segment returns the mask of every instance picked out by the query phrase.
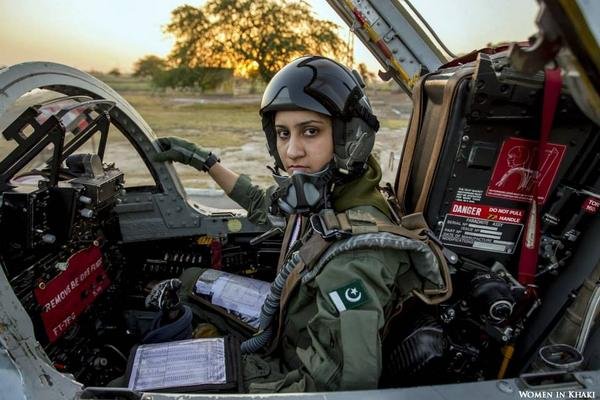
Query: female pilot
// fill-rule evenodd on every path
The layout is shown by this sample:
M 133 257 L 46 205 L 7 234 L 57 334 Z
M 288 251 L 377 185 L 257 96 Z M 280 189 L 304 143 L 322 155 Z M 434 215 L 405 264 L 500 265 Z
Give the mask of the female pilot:
M 249 177 L 231 171 L 211 152 L 179 138 L 162 138 L 158 140 L 163 151 L 156 156 L 156 161 L 177 161 L 207 172 L 231 198 L 247 210 L 249 220 L 268 225 L 271 215 L 284 215 L 288 220 L 279 265 L 280 273 L 289 266 L 275 293 L 275 306 L 271 305 L 271 317 L 259 336 L 243 344 L 245 384 L 250 392 L 294 392 L 369 389 L 377 388 L 382 370 L 382 334 L 386 318 L 411 289 L 409 284 L 421 285 L 420 279 L 415 280 L 407 252 L 384 248 L 366 248 L 343 251 L 324 259 L 310 239 L 316 235 L 314 217 L 330 209 L 330 215 L 345 215 L 352 224 L 367 225 L 374 220 L 390 223 L 388 204 L 377 189 L 382 171 L 371 153 L 379 123 L 362 88 L 362 82 L 357 73 L 328 58 L 317 56 L 305 56 L 288 64 L 273 77 L 263 95 L 260 113 L 269 151 L 274 160 L 276 185 L 265 190 L 252 185 Z M 298 269 L 298 260 L 311 251 L 320 255 Z

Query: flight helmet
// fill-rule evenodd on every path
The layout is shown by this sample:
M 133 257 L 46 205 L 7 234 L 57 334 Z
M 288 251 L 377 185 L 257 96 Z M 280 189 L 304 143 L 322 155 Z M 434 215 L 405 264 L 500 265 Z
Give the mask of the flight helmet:
M 332 117 L 334 152 L 333 163 L 335 170 L 343 175 L 356 176 L 361 175 L 366 169 L 366 161 L 373 148 L 376 133 L 379 128 L 379 123 L 363 90 L 364 84 L 359 74 L 329 58 L 318 56 L 304 56 L 289 63 L 274 76 L 267 86 L 262 98 L 260 113 L 270 155 L 274 158 L 276 167 L 285 169 L 277 152 L 274 119 L 276 111 L 305 109 Z

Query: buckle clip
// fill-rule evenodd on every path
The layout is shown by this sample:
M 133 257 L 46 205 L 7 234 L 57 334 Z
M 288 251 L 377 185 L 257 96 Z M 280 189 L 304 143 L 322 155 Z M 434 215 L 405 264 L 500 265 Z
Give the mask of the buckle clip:
M 458 255 L 454 252 L 446 247 L 440 239 L 429 229 L 425 229 L 425 233 L 427 237 L 440 247 L 442 253 L 446 259 L 449 264 L 454 265 L 459 261 Z
M 311 215 L 309 220 L 311 225 L 312 229 L 320 235 L 324 239 L 328 241 L 333 240 L 337 240 L 349 237 L 353 234 L 350 233 L 338 228 L 332 228 L 334 229 L 328 227 L 320 213 Z

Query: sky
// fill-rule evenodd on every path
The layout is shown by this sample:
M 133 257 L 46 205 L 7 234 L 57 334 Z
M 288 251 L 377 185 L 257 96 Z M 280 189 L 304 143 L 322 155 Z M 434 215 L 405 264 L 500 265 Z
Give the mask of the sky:
M 0 0 L 0 65 L 9 65 L 26 61 L 50 61 L 62 63 L 88 71 L 106 71 L 115 68 L 128 73 L 136 60 L 147 54 L 153 54 L 163 57 L 169 53 L 173 43 L 173 38 L 164 34 L 161 28 L 169 22 L 171 10 L 182 4 L 201 5 L 204 1 L 156 0 Z M 412 0 L 415 6 L 451 50 L 455 52 L 468 52 L 489 42 L 525 40 L 536 31 L 534 22 L 538 7 L 535 0 Z M 324 0 L 308 0 L 319 19 L 332 20 L 342 27 L 340 33 L 343 38 L 348 38 L 348 28 Z M 377 62 L 357 39 L 355 43 L 355 62 L 365 62 L 371 70 L 378 70 Z

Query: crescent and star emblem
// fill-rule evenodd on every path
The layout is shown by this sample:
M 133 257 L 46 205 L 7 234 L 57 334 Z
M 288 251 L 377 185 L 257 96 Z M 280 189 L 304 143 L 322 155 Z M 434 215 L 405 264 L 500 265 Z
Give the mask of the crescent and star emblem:
M 345 292 L 345 297 L 347 301 L 354 303 L 360 301 L 362 297 L 362 293 L 355 288 L 347 288 Z

